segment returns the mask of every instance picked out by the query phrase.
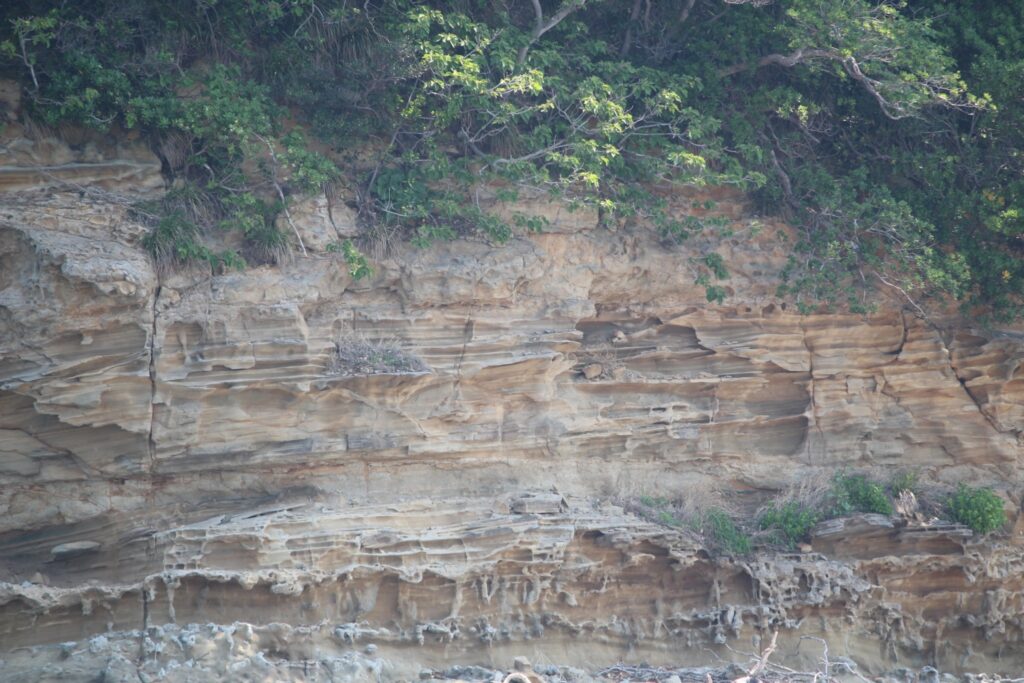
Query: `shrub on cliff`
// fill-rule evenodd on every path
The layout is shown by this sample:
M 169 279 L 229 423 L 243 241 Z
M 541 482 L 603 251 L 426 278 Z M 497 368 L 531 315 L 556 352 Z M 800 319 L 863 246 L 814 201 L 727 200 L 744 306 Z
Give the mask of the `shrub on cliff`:
M 420 245 L 465 235 L 501 244 L 516 227 L 542 228 L 526 217 L 490 211 L 480 190 L 499 188 L 497 200 L 513 200 L 521 190 L 544 189 L 574 205 L 590 205 L 605 225 L 650 226 L 669 248 L 700 233 L 735 240 L 731 227 L 708 218 L 703 205 L 682 216 L 669 213 L 667 199 L 682 185 L 728 184 L 753 191 L 761 207 L 782 214 L 800 230 L 778 290 L 806 312 L 822 302 L 868 311 L 879 287 L 921 311 L 930 295 L 953 295 L 980 311 L 1010 318 L 1024 310 L 1024 40 L 1024 3 L 879 0 L 699 0 L 680 3 L 601 0 L 514 2 L 216 0 L 89 0 L 13 0 L 0 6 L 0 72 L 20 78 L 31 117 L 49 123 L 137 129 L 152 140 L 171 182 L 195 186 L 219 208 L 248 193 L 285 218 L 292 198 L 338 179 L 352 189 L 364 225 L 400 233 Z M 690 240 L 691 250 L 681 260 L 712 301 L 721 301 L 730 264 L 717 260 L 705 241 Z M 245 230 L 255 258 L 274 254 L 282 238 L 248 214 L 228 220 L 233 229 Z M 298 118 L 309 133 L 295 132 Z
M 723 509 L 713 508 L 703 514 L 700 527 L 706 537 L 712 545 L 732 555 L 748 555 L 752 549 L 752 542 L 750 537 Z
M 871 481 L 864 475 L 839 474 L 835 478 L 832 491 L 832 516 L 841 516 L 856 512 L 874 513 L 885 515 L 892 515 L 894 511 L 893 503 L 887 494 L 884 487 Z
M 975 488 L 960 484 L 957 491 L 948 499 L 947 506 L 950 516 L 955 521 L 968 526 L 977 533 L 986 534 L 1001 528 L 1006 522 L 1003 500 L 990 488 Z
M 893 502 L 883 486 L 870 480 L 866 475 L 841 472 L 828 479 L 822 475 L 797 482 L 763 508 L 758 518 L 758 527 L 769 534 L 769 538 L 789 548 L 795 547 L 798 543 L 809 540 L 810 531 L 818 521 L 863 512 L 891 515 L 895 512 Z M 899 478 L 900 484 L 908 480 Z
M 821 514 L 817 511 L 803 505 L 796 501 L 787 501 L 770 507 L 761 516 L 758 522 L 760 528 L 771 533 L 777 541 L 790 548 L 794 547 L 799 543 L 808 540 L 811 528 L 821 519 Z

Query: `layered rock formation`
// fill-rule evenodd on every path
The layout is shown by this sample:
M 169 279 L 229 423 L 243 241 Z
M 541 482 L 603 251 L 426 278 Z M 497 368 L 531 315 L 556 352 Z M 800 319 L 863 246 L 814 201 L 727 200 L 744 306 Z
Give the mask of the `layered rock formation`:
M 643 226 L 610 232 L 593 217 L 538 198 L 516 208 L 548 217 L 549 229 L 499 247 L 469 239 L 421 250 L 402 247 L 374 263 L 374 277 L 356 282 L 324 246 L 355 225 L 342 203 L 317 200 L 295 212 L 313 250 L 309 257 L 222 275 L 158 268 L 138 244 L 146 229 L 131 219 L 114 162 L 101 178 L 79 176 L 74 188 L 59 168 L 40 190 L 12 180 L 0 206 L 0 646 L 10 680 L 86 679 L 105 669 L 110 680 L 284 680 L 404 679 L 457 664 L 508 667 L 514 655 L 592 670 L 621 660 L 695 666 L 758 649 L 765 635 L 780 629 L 778 659 L 794 666 L 818 666 L 822 642 L 869 673 L 932 665 L 947 671 L 1024 672 L 1022 549 L 1016 535 L 983 542 L 956 526 L 898 527 L 891 520 L 859 517 L 823 525 L 807 552 L 732 558 L 708 552 L 692 534 L 639 519 L 615 503 L 643 494 L 675 496 L 714 488 L 751 513 L 769 494 L 805 477 L 842 468 L 915 469 L 932 481 L 994 483 L 1017 509 L 1024 421 L 1023 335 L 1013 330 L 975 330 L 954 319 L 924 322 L 894 303 L 871 315 L 799 314 L 774 297 L 774 275 L 787 256 L 786 226 L 754 217 L 739 196 L 717 191 L 714 211 L 730 219 L 732 235 L 667 249 Z M 725 305 L 708 305 L 689 264 L 708 248 L 735 264 Z M 674 198 L 677 213 L 703 211 L 703 196 Z M 3 162 L 26 178 L 36 172 L 23 155 Z M 374 356 L 371 370 L 344 362 L 356 352 Z

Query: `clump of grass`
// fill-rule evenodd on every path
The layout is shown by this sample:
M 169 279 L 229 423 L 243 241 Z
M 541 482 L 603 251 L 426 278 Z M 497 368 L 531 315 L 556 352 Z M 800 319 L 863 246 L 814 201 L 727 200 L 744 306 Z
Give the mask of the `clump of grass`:
M 738 526 L 734 520 L 723 510 L 719 508 L 713 508 L 703 515 L 703 531 L 705 538 L 710 540 L 714 545 L 730 554 L 737 555 L 745 555 L 750 553 L 752 549 L 752 542 L 750 536 Z
M 898 495 L 903 491 L 908 491 L 916 495 L 919 493 L 919 478 L 917 472 L 910 470 L 900 470 L 891 477 L 888 487 L 889 492 L 894 496 Z
M 215 272 L 230 268 L 244 269 L 245 262 L 236 252 L 225 250 L 217 253 L 202 243 L 199 227 L 180 213 L 172 213 L 157 220 L 147 235 L 143 237 L 142 244 L 161 268 L 200 263 L 208 264 Z
M 429 368 L 424 361 L 417 356 L 403 349 L 397 339 L 383 339 L 371 340 L 354 335 L 348 335 L 335 342 L 334 349 L 326 369 L 327 373 L 333 375 L 346 375 L 399 374 L 428 372 Z
M 751 537 L 736 520 L 735 515 L 723 507 L 720 497 L 701 489 L 694 489 L 693 494 L 675 501 L 662 497 L 643 495 L 626 505 L 627 509 L 650 521 L 669 527 L 688 529 L 700 535 L 709 548 L 732 555 L 745 555 L 751 552 L 753 545 Z
M 757 514 L 757 526 L 765 533 L 767 542 L 792 549 L 800 543 L 810 541 L 810 532 L 817 523 L 823 520 L 847 515 L 856 512 L 871 512 L 888 515 L 894 512 L 893 502 L 883 486 L 873 481 L 863 474 L 849 474 L 841 472 L 831 476 L 825 471 L 820 471 L 796 482 L 785 490 L 774 500 L 766 504 Z

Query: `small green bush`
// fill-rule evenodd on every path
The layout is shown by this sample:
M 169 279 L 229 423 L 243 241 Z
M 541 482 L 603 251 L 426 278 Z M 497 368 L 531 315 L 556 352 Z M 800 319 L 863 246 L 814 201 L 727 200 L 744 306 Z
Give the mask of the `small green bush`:
M 841 516 L 856 512 L 876 513 L 886 515 L 892 515 L 894 511 L 893 504 L 882 486 L 868 480 L 864 475 L 850 475 L 840 474 L 835 478 L 832 492 L 834 500 L 833 511 L 833 516 Z
M 682 522 L 671 512 L 666 509 L 658 509 L 656 516 L 656 521 L 661 524 L 666 526 L 675 527 L 681 526 Z
M 349 270 L 349 274 L 356 280 L 366 278 L 371 276 L 373 272 L 365 255 L 356 248 L 350 240 L 345 240 L 342 245 L 343 254 Z
M 656 497 L 648 495 L 641 495 L 639 498 L 639 502 L 645 506 L 657 509 L 666 507 L 670 502 L 664 497 Z
M 770 509 L 762 515 L 759 521 L 759 527 L 763 530 L 773 530 L 780 541 L 789 547 L 793 547 L 798 543 L 807 539 L 811 529 L 820 519 L 819 513 L 794 501 L 791 501 Z
M 1002 499 L 989 488 L 975 488 L 960 484 L 955 494 L 948 500 L 947 505 L 950 515 L 955 521 L 968 526 L 977 533 L 986 534 L 996 530 L 1003 526 L 1006 520 Z
M 702 531 L 710 541 L 730 554 L 741 555 L 750 554 L 752 547 L 751 540 L 747 534 L 737 526 L 727 513 L 720 509 L 712 509 L 705 513 L 702 520 Z

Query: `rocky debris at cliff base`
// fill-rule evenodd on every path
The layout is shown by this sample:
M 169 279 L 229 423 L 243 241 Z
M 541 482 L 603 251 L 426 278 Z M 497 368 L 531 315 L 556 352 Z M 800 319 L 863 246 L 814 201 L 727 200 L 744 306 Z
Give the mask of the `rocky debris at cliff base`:
M 628 683 L 844 683 L 863 680 L 873 683 L 1011 683 L 1014 679 L 981 673 L 956 676 L 927 666 L 920 669 L 897 668 L 883 674 L 863 675 L 854 661 L 840 656 L 825 660 L 817 671 L 798 671 L 750 654 L 746 663 L 717 662 L 706 666 L 654 667 L 641 664 L 619 664 L 592 669 L 554 664 L 532 664 L 523 656 L 514 657 L 508 666 L 481 663 L 476 656 L 465 663 L 440 665 L 422 650 L 386 648 L 370 644 L 340 644 L 330 637 L 331 627 L 294 627 L 283 624 L 256 626 L 244 622 L 225 625 L 207 624 L 169 625 L 97 635 L 87 640 L 17 649 L 0 662 L 0 679 L 8 683 L 94 683 L 197 683 L 265 681 L 300 683 L 396 683 L 409 681 L 459 683 Z

